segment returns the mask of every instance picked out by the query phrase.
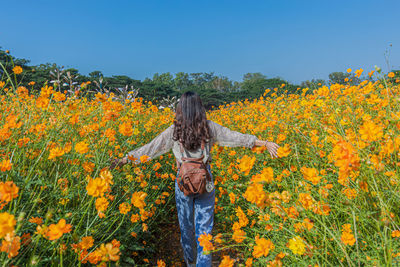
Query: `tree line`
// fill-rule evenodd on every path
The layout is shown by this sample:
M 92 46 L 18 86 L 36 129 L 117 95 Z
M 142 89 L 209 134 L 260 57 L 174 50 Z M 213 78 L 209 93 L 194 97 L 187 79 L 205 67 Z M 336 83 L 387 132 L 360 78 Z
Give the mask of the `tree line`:
M 152 78 L 141 80 L 134 79 L 125 75 L 114 75 L 110 77 L 104 76 L 100 70 L 91 71 L 88 75 L 84 75 L 74 68 L 64 68 L 54 63 L 31 65 L 29 60 L 13 57 L 8 50 L 2 50 L 0 46 L 0 62 L 4 68 L 0 68 L 1 81 L 6 79 L 4 69 L 10 74 L 14 65 L 22 66 L 23 72 L 19 78 L 20 85 L 25 86 L 34 93 L 39 92 L 41 87 L 45 84 L 51 85 L 55 83 L 60 84 L 59 88 L 71 88 L 75 86 L 80 88 L 84 85 L 85 90 L 95 89 L 99 91 L 107 90 L 116 94 L 126 89 L 132 89 L 137 90 L 137 97 L 157 103 L 167 98 L 179 98 L 182 93 L 189 90 L 197 92 L 202 99 L 206 108 L 211 109 L 223 104 L 246 99 L 252 100 L 263 95 L 266 89 L 270 89 L 266 96 L 270 96 L 274 93 L 279 94 L 301 94 L 304 88 L 310 88 L 309 93 L 321 86 L 336 83 L 344 84 L 349 83 L 356 84 L 361 81 L 352 73 L 336 72 L 330 73 L 328 81 L 320 79 L 305 81 L 300 84 L 292 84 L 280 77 L 270 78 L 258 72 L 244 74 L 242 82 L 234 81 L 225 76 L 217 75 L 213 72 L 185 73 L 186 72 L 154 74 Z

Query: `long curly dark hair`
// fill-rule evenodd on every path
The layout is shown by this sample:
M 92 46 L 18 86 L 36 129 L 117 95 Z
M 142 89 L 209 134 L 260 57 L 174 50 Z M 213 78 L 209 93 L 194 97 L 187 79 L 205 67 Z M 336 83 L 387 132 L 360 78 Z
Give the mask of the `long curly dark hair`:
M 206 143 L 208 143 L 211 137 L 209 127 L 207 123 L 206 112 L 201 100 L 199 96 L 196 92 L 189 91 L 184 93 L 183 93 L 177 105 L 176 110 L 176 115 L 174 121 L 174 125 L 173 140 L 181 142 L 185 148 L 192 151 L 200 148 L 202 139 Z

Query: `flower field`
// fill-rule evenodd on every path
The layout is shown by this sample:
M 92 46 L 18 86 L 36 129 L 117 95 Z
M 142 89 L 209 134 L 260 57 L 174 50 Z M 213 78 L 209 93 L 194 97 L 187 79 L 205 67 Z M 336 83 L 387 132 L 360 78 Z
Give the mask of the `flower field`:
M 284 95 L 285 88 L 266 90 L 264 96 L 256 100 L 233 103 L 207 113 L 209 119 L 233 130 L 256 135 L 260 139 L 272 141 L 280 145 L 279 158 L 272 159 L 265 148 L 216 147 L 212 150 L 214 161 L 211 165 L 216 186 L 215 232 L 200 237 L 200 243 L 207 251 L 221 251 L 225 255 L 219 266 L 337 266 L 400 265 L 400 192 L 399 169 L 400 129 L 399 84 L 390 72 L 374 82 L 365 81 L 356 86 L 335 84 L 321 87 L 311 92 L 305 89 L 296 95 Z M 175 215 L 174 182 L 176 171 L 174 155 L 170 152 L 150 161 L 144 156 L 140 165 L 132 165 L 109 171 L 110 158 L 122 157 L 125 153 L 149 142 L 172 123 L 175 114 L 168 108 L 161 110 L 151 103 L 140 101 L 120 103 L 100 94 L 91 99 L 74 95 L 68 96 L 57 88 L 44 85 L 39 95 L 30 94 L 28 88 L 11 85 L 10 80 L 0 82 L 0 262 L 5 266 L 124 266 L 147 265 L 172 266 L 169 260 L 152 258 L 160 229 L 160 223 Z M 20 69 L 14 69 L 14 77 L 21 74 Z

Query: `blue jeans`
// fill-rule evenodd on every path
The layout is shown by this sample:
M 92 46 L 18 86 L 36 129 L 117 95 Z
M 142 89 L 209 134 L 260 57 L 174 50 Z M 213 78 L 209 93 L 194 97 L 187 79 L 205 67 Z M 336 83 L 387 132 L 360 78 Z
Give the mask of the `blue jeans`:
M 179 222 L 181 234 L 180 240 L 184 253 L 185 258 L 190 262 L 195 262 L 196 254 L 197 256 L 196 266 L 201 267 L 210 267 L 212 258 L 211 253 L 205 256 L 202 252 L 202 248 L 199 244 L 198 238 L 204 232 L 207 234 L 211 234 L 213 226 L 215 198 L 215 189 L 211 192 L 206 192 L 201 195 L 187 196 L 180 190 L 177 183 L 177 179 L 175 179 L 175 197 Z M 214 183 L 210 165 L 208 163 L 207 168 Z M 197 246 L 197 252 L 195 251 Z M 178 170 L 177 177 L 179 172 Z

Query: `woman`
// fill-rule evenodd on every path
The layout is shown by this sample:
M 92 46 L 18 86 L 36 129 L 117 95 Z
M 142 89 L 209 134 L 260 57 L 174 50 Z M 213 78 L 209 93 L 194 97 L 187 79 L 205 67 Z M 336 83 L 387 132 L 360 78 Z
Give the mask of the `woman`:
M 171 150 L 172 149 L 178 163 L 182 162 L 182 155 L 179 142 L 181 142 L 184 149 L 183 153 L 184 157 L 199 158 L 204 153 L 203 160 L 212 178 L 210 166 L 211 158 L 210 151 L 214 143 L 224 146 L 228 146 L 233 147 L 242 146 L 250 148 L 254 146 L 266 146 L 272 158 L 277 157 L 277 150 L 279 146 L 272 142 L 260 140 L 254 135 L 238 133 L 207 119 L 205 109 L 199 96 L 194 92 L 189 91 L 182 95 L 178 104 L 174 123 L 149 143 L 128 153 L 126 157 L 116 160 L 111 164 L 111 168 L 124 165 L 130 161 L 127 156 L 131 156 L 137 159 L 134 163 L 140 163 L 139 157 L 146 155 L 151 159 L 155 158 Z M 202 233 L 211 234 L 213 226 L 215 195 L 215 188 L 210 192 L 206 192 L 201 195 L 185 196 L 179 188 L 175 178 L 175 196 L 181 235 L 180 241 L 184 252 L 184 256 L 187 266 L 195 266 L 196 253 L 197 255 L 197 266 L 211 266 L 211 254 L 204 255 L 198 239 Z M 201 140 L 206 144 L 203 151 L 201 149 Z

